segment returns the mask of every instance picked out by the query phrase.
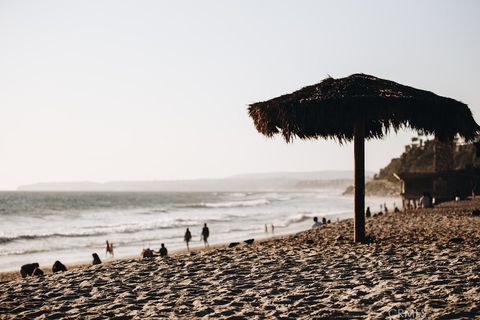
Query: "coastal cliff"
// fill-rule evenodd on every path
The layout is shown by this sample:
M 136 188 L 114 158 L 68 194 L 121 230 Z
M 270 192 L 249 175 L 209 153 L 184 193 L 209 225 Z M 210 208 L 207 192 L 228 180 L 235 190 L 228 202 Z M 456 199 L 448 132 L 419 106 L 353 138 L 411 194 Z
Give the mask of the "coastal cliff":
M 430 140 L 424 141 L 419 138 L 412 138 L 412 144 L 405 146 L 405 150 L 400 157 L 392 159 L 387 166 L 379 170 L 378 174 L 374 175 L 372 180 L 367 182 L 365 186 L 365 194 L 371 196 L 396 196 L 400 195 L 401 189 L 401 183 L 394 175 L 401 172 L 418 173 L 435 172 L 435 140 Z M 448 145 L 448 151 L 447 155 L 449 166 L 451 170 L 460 170 L 472 168 L 480 168 L 480 160 L 476 155 L 476 148 L 474 144 L 466 144 L 454 139 L 453 143 Z M 343 195 L 353 194 L 353 186 L 349 186 L 344 192 Z

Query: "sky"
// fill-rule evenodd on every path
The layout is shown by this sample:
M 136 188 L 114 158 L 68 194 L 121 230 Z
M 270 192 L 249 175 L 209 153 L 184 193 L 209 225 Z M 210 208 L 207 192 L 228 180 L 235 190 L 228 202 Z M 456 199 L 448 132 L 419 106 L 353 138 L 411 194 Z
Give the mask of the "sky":
M 0 1 L 0 190 L 14 189 L 20 185 L 39 182 L 218 178 L 242 173 L 284 171 L 353 170 L 353 145 L 340 146 L 334 141 L 320 140 L 287 144 L 280 138 L 266 138 L 256 131 L 247 113 L 248 104 L 269 99 L 320 81 L 328 76 L 339 78 L 355 73 L 366 73 L 454 98 L 468 104 L 476 120 L 480 121 L 480 1 L 256 1 L 252 0 L 232 1 L 84 1 Z M 415 132 L 403 131 L 366 144 L 366 170 L 377 171 L 400 154 Z

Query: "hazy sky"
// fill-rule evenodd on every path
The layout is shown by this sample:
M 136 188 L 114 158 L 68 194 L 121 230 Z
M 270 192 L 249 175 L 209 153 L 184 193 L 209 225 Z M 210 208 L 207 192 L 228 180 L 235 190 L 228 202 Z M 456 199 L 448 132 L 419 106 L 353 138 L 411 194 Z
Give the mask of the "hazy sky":
M 320 81 L 328 75 L 341 78 L 360 71 L 455 98 L 468 104 L 476 119 L 480 121 L 480 1 L 197 1 L 0 1 L 0 189 L 11 189 L 22 184 L 44 181 L 162 179 L 221 177 L 239 173 L 273 171 L 298 171 L 353 168 L 353 145 L 340 146 L 332 141 L 295 142 L 287 145 L 280 138 L 268 139 L 256 132 L 247 112 L 247 104 L 281 95 Z M 413 132 L 404 133 L 366 144 L 366 168 L 376 171 L 400 154 Z

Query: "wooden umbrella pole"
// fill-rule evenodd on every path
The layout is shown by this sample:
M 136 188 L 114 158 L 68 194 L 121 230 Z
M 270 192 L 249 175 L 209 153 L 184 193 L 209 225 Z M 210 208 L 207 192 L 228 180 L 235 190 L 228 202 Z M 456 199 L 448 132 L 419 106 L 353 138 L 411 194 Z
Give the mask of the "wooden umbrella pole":
M 363 122 L 359 122 L 355 125 L 354 132 L 354 202 L 355 200 L 354 209 L 355 213 L 354 220 L 354 242 L 365 242 L 365 127 Z

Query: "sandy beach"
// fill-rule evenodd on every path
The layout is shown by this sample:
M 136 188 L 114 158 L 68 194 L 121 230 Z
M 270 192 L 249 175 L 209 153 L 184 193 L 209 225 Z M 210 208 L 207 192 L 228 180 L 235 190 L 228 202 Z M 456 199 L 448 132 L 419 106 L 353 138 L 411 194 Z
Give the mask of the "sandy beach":
M 319 229 L 233 248 L 221 247 L 192 254 L 182 253 L 166 258 L 117 260 L 107 264 L 77 268 L 58 274 L 9 280 L 7 274 L 2 276 L 0 300 L 0 319 L 37 318 L 42 319 L 78 318 L 93 319 L 118 318 L 160 318 L 183 319 L 203 317 L 231 319 L 280 318 L 326 319 L 399 318 L 407 316 L 420 319 L 470 319 L 480 314 L 480 269 L 479 262 L 480 217 L 472 216 L 472 210 L 480 209 L 480 200 L 444 203 L 436 208 L 389 214 L 367 219 L 367 233 L 373 238 L 370 244 L 354 244 L 351 240 L 352 220 L 344 220 Z

